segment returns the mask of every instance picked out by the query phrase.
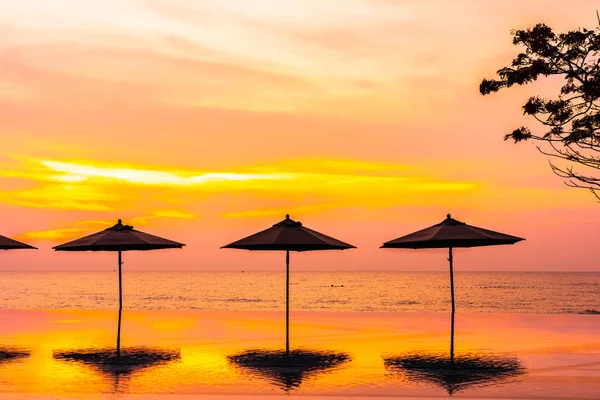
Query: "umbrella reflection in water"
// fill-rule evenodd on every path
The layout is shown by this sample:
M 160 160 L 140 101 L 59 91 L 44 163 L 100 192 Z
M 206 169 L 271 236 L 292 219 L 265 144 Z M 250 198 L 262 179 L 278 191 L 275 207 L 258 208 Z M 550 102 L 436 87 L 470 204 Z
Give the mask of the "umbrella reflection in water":
M 30 354 L 29 350 L 22 348 L 4 346 L 0 346 L 0 364 L 7 362 L 14 361 L 29 356 Z
M 234 355 L 227 356 L 228 361 L 236 366 L 242 372 L 249 372 L 266 379 L 287 392 L 299 388 L 303 381 L 338 368 L 351 359 L 348 354 L 325 351 L 294 349 L 288 353 L 282 350 L 250 350 Z
M 384 363 L 387 370 L 404 375 L 409 381 L 420 382 L 428 382 L 444 388 L 451 395 L 461 390 L 477 386 L 487 386 L 512 382 L 516 377 L 526 374 L 526 370 L 515 356 L 486 353 L 477 353 L 471 352 L 454 355 L 454 313 L 451 313 L 451 331 L 450 350 L 449 354 L 444 354 L 428 352 L 416 352 L 395 356 L 384 357 Z
M 124 390 L 120 386 L 122 377 L 129 379 L 133 374 L 156 367 L 180 360 L 180 350 L 145 347 L 130 347 L 121 349 L 118 355 L 114 348 L 93 348 L 70 350 L 56 350 L 52 353 L 54 359 L 66 362 L 80 364 L 93 368 L 98 372 L 109 379 L 113 379 L 114 388 L 114 392 L 123 392 Z

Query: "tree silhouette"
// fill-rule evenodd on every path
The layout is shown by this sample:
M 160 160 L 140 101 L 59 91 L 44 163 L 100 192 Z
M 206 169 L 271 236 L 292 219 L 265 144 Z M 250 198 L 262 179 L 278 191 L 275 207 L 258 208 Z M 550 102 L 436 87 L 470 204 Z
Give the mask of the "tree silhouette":
M 512 139 L 515 143 L 534 139 L 540 143 L 537 147 L 541 153 L 567 162 L 559 165 L 551 161 L 550 165 L 555 174 L 565 179 L 565 183 L 570 186 L 589 189 L 600 201 L 600 105 L 597 101 L 600 97 L 600 29 L 591 30 L 583 29 L 557 34 L 545 24 L 537 24 L 532 28 L 512 31 L 514 45 L 524 46 L 525 50 L 516 56 L 510 65 L 497 71 L 497 79 L 484 79 L 480 85 L 480 94 L 486 95 L 514 85 L 525 85 L 534 81 L 540 77 L 559 76 L 564 78 L 564 83 L 555 99 L 545 99 L 534 95 L 522 106 L 524 114 L 532 116 L 545 127 L 545 131 L 536 135 L 528 128 L 523 126 L 506 135 L 505 140 Z

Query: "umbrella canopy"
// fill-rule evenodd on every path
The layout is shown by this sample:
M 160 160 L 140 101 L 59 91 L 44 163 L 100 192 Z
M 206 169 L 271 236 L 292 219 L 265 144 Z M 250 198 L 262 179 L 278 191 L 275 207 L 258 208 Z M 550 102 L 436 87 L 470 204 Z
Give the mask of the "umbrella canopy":
M 0 235 L 0 250 L 26 249 L 36 249 L 38 248 L 17 241 Z
M 117 356 L 120 356 L 120 336 L 121 324 L 122 302 L 122 251 L 128 251 L 137 250 L 142 251 L 175 248 L 183 248 L 184 244 L 166 239 L 136 230 L 131 225 L 123 225 L 120 218 L 117 224 L 102 231 L 53 247 L 57 251 L 118 251 L 119 280 L 119 314 L 117 344 Z
M 184 244 L 166 239 L 133 229 L 133 226 L 127 225 L 123 225 L 120 218 L 117 224 L 104 230 L 64 244 L 54 247 L 55 250 L 60 251 L 127 251 L 138 250 L 142 251 L 173 248 L 183 248 Z
M 354 248 L 356 247 L 303 226 L 301 222 L 290 219 L 289 213 L 284 220 L 275 224 L 271 227 L 267 229 L 222 247 L 223 248 L 229 248 L 251 250 L 294 251 L 335 250 L 340 250 Z
M 380 248 L 409 248 L 413 249 L 434 248 L 453 248 L 460 247 L 464 248 L 497 245 L 512 244 L 525 239 L 518 237 L 509 235 L 473 226 L 467 224 L 453 219 L 449 213 L 446 219 L 435 225 L 384 243 Z
M 275 224 L 269 228 L 222 247 L 227 248 L 251 250 L 286 251 L 286 354 L 289 355 L 289 251 L 295 251 L 340 250 L 355 248 L 357 247 L 338 240 L 303 226 L 301 222 L 292 220 L 287 214 L 284 220 Z
M 435 225 L 384 243 L 380 248 L 405 248 L 414 249 L 437 248 L 449 248 L 449 257 L 452 300 L 452 312 L 455 312 L 453 274 L 453 263 L 452 248 L 457 247 L 467 248 L 472 247 L 513 244 L 526 239 L 469 225 L 451 218 L 451 214 L 447 214 L 447 218 L 443 221 Z

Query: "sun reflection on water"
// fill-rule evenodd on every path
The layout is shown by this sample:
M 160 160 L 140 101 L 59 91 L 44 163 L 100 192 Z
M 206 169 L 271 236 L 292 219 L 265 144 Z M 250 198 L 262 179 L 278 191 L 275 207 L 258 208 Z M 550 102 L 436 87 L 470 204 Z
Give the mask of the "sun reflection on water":
M 284 344 L 285 320 L 280 312 L 143 312 L 125 311 L 123 317 L 122 356 L 120 360 L 115 357 L 116 313 L 108 311 L 7 311 L 0 312 L 9 314 L 12 322 L 0 336 L 1 352 L 17 351 L 18 355 L 0 364 L 0 393 L 73 394 L 257 394 L 290 393 L 308 395 L 372 396 L 434 396 L 468 390 L 470 394 L 484 396 L 499 390 L 514 397 L 525 396 L 537 387 L 535 371 L 558 371 L 550 384 L 561 390 L 569 390 L 581 398 L 599 388 L 595 379 L 573 381 L 560 370 L 579 363 L 587 364 L 586 371 L 600 371 L 600 347 L 596 334 L 600 322 L 591 320 L 594 316 L 576 316 L 460 315 L 456 328 L 456 354 L 449 354 L 451 340 L 447 314 L 353 313 L 292 313 L 290 358 L 278 349 Z M 564 343 L 571 343 L 578 351 L 564 347 Z M 540 345 L 538 337 L 544 337 L 546 342 Z M 571 327 L 560 331 L 557 327 Z

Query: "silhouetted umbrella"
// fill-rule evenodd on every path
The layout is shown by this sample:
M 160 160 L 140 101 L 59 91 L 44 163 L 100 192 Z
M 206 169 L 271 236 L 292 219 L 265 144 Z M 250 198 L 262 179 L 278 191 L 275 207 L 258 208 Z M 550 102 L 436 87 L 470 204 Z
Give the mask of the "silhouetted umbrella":
M 0 235 L 0 250 L 26 249 L 37 249 L 37 248 L 15 240 Z
M 222 247 L 227 248 L 253 250 L 286 251 L 286 354 L 289 354 L 289 251 L 295 251 L 332 250 L 342 250 L 356 247 L 305 227 L 299 222 L 292 220 L 286 214 L 286 219 L 273 225 L 272 227 L 237 241 Z
M 227 357 L 228 361 L 244 371 L 248 371 L 272 381 L 286 391 L 297 388 L 301 385 L 302 381 L 306 379 L 320 374 L 332 369 L 336 368 L 350 360 L 350 356 L 344 353 L 338 353 L 330 351 L 322 351 L 302 350 L 299 349 L 288 352 L 265 350 L 252 350 Z
M 440 223 L 427 228 L 393 240 L 384 243 L 380 248 L 407 248 L 414 249 L 437 248 L 449 248 L 450 277 L 452 304 L 452 313 L 456 312 L 455 311 L 453 273 L 453 264 L 452 249 L 459 247 L 463 248 L 485 246 L 514 244 L 525 239 L 496 232 L 489 230 L 468 225 L 466 223 L 454 220 L 449 213 L 446 219 Z
M 135 230 L 131 225 L 123 225 L 120 218 L 117 224 L 104 230 L 82 238 L 54 247 L 55 251 L 118 251 L 119 282 L 119 317 L 117 343 L 117 355 L 120 356 L 120 337 L 122 305 L 122 275 L 121 271 L 122 263 L 122 251 L 128 251 L 139 250 L 144 251 L 151 250 L 175 248 L 183 248 L 184 244 L 173 241 Z
M 469 352 L 455 356 L 454 351 L 454 313 L 451 313 L 451 326 L 450 355 L 427 352 L 415 352 L 397 356 L 384 357 L 384 364 L 386 368 L 392 371 L 401 373 L 412 380 L 430 382 L 440 386 L 447 390 L 450 395 L 460 390 L 479 385 L 501 383 L 526 373 L 526 369 L 522 366 L 520 361 L 515 356 L 486 353 Z

